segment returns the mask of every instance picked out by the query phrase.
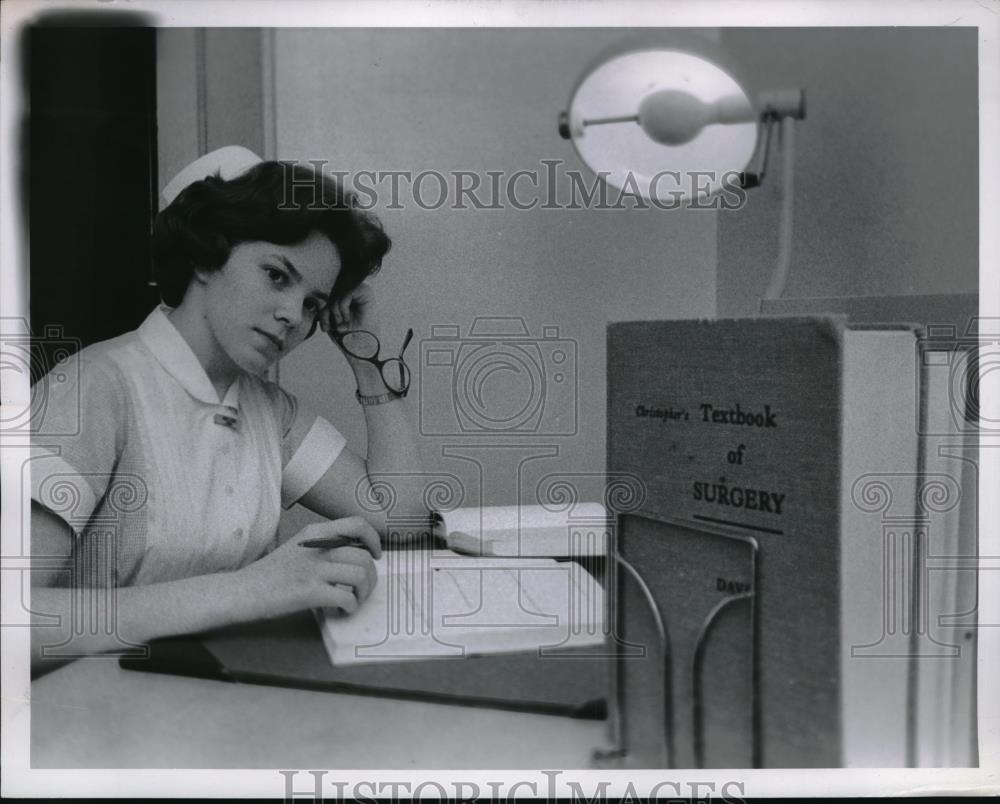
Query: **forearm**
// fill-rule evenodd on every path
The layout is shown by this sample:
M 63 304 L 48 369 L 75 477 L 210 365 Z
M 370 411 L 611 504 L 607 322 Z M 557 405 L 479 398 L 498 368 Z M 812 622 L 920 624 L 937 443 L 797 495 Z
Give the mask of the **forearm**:
M 409 396 L 381 404 L 364 406 L 363 410 L 366 422 L 368 448 L 366 464 L 369 480 L 379 487 L 390 486 L 392 499 L 388 501 L 387 512 L 392 518 L 411 522 L 430 521 L 425 501 L 425 491 L 428 479 L 421 463 Z M 377 371 L 371 364 L 363 363 L 354 367 L 359 392 L 364 395 L 374 396 L 386 393 L 386 387 Z
M 91 654 L 121 650 L 159 637 L 192 633 L 265 616 L 259 596 L 246 587 L 240 572 L 225 572 L 142 586 L 110 588 L 38 587 L 32 588 L 32 670 L 43 664 L 43 651 L 52 655 Z

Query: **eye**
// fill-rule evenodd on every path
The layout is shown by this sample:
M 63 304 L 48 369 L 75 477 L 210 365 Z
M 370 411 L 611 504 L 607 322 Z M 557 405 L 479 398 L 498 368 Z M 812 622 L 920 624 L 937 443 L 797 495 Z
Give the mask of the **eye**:
M 287 284 L 288 280 L 287 274 L 284 271 L 269 265 L 262 266 L 268 277 L 275 286 L 279 287 L 283 287 Z
M 316 315 L 322 310 L 322 305 L 320 301 L 313 297 L 308 297 L 304 303 L 305 309 L 312 315 Z

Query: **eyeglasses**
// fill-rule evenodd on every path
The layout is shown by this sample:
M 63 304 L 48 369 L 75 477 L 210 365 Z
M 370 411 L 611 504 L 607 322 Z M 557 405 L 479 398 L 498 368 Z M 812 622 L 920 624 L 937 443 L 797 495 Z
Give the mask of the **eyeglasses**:
M 413 331 L 411 327 L 407 332 L 398 357 L 385 360 L 379 360 L 380 342 L 377 336 L 367 330 L 354 330 L 343 332 L 331 331 L 330 335 L 345 352 L 355 358 L 369 362 L 379 368 L 383 380 L 390 391 L 406 397 L 411 381 L 410 370 L 403 359 L 403 355 L 413 336 Z

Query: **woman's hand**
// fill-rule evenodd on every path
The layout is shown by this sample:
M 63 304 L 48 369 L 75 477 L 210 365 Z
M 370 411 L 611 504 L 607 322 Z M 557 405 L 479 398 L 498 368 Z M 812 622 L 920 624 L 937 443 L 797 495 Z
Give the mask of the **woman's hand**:
M 253 618 L 274 617 L 311 608 L 336 607 L 352 613 L 369 596 L 377 581 L 373 558 L 382 556 L 378 533 L 360 515 L 309 525 L 268 555 L 238 571 L 241 576 L 241 585 L 247 594 L 247 605 L 254 608 Z M 339 535 L 361 538 L 366 548 L 349 546 L 327 549 L 302 547 L 299 543 L 307 539 L 326 538 Z
M 349 294 L 340 299 L 331 300 L 321 316 L 320 325 L 324 332 L 358 330 L 368 330 L 378 335 L 375 317 L 375 293 L 373 287 L 365 280 Z
M 374 310 L 375 304 L 375 291 L 367 282 L 362 282 L 354 291 L 341 299 L 330 302 L 320 319 L 320 327 L 336 342 L 331 333 L 359 330 L 367 330 L 380 339 L 379 329 Z M 356 358 L 341 350 L 355 376 L 359 392 L 368 395 L 376 395 L 386 392 L 386 387 L 377 366 L 366 360 Z

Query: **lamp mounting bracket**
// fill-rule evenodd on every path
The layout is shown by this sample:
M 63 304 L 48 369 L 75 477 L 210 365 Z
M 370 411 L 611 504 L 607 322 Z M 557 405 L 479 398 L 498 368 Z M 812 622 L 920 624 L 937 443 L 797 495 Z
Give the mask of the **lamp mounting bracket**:
M 780 90 L 761 93 L 758 99 L 762 124 L 764 128 L 764 136 L 759 152 L 761 154 L 759 170 L 741 172 L 739 178 L 739 186 L 745 190 L 761 185 L 766 173 L 774 124 L 785 118 L 800 120 L 805 119 L 805 97 L 802 89 L 793 90 Z

